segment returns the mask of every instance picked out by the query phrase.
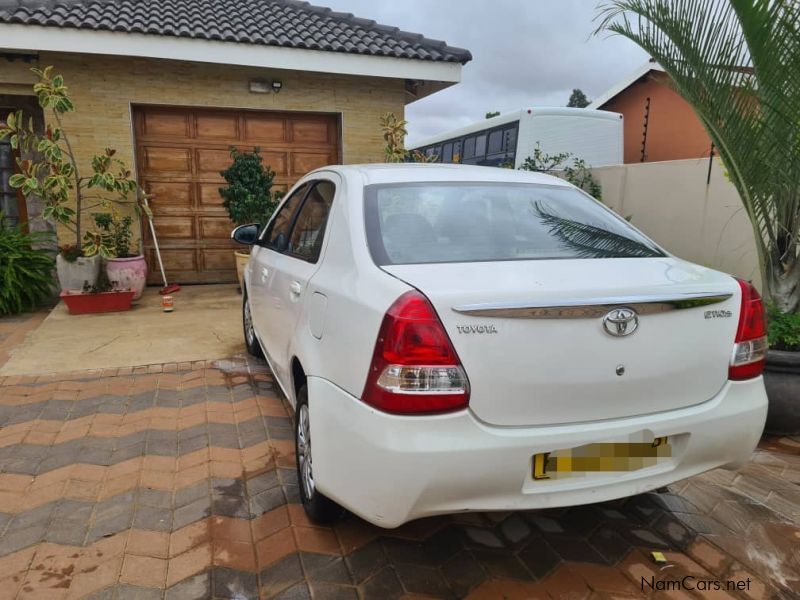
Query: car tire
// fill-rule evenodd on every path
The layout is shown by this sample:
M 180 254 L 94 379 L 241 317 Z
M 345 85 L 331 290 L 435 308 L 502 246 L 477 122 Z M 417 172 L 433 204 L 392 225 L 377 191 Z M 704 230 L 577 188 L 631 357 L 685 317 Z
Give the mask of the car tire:
M 343 516 L 345 511 L 341 506 L 318 491 L 315 486 L 313 477 L 311 449 L 310 427 L 307 388 L 304 384 L 298 392 L 295 410 L 295 443 L 298 484 L 301 502 L 309 518 L 313 521 L 320 524 L 328 524 L 338 521 Z
M 263 352 L 256 336 L 252 319 L 247 291 L 243 290 L 242 294 L 243 298 L 242 309 L 242 318 L 244 339 L 248 353 L 257 358 L 263 358 Z

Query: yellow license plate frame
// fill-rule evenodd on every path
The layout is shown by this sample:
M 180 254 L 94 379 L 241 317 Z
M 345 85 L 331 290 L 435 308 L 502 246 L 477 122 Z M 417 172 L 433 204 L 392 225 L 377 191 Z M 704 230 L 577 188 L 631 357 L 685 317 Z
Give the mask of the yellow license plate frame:
M 654 465 L 661 459 L 670 457 L 672 448 L 667 436 L 655 438 L 652 442 L 623 442 L 595 443 L 564 450 L 534 454 L 532 462 L 532 475 L 534 480 L 545 480 L 563 474 L 620 472 L 634 471 Z

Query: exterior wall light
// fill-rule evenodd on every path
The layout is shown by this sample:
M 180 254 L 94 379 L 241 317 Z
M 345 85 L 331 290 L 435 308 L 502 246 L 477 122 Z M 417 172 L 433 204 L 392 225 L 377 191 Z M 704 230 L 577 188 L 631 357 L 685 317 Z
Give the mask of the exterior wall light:
M 253 93 L 277 93 L 282 89 L 283 85 L 280 80 L 275 80 L 271 81 L 267 80 L 258 80 L 254 79 L 249 81 L 249 90 Z

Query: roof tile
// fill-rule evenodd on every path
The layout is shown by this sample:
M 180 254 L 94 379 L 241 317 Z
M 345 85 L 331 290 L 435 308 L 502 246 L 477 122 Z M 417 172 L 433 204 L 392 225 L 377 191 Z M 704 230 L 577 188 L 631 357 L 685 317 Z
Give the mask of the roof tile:
M 235 42 L 258 45 L 267 45 L 444 62 L 467 63 L 472 57 L 468 50 L 449 46 L 444 42 L 365 19 L 297 0 L 114 0 L 0 0 L 0 23 L 10 23 L 106 31 L 117 31 Z

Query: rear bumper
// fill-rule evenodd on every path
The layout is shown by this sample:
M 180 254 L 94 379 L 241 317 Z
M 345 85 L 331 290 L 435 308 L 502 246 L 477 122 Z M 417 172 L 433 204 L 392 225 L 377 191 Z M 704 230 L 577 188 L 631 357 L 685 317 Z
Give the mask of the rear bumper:
M 748 461 L 763 431 L 767 408 L 767 400 L 762 379 L 727 383 L 719 394 L 702 405 L 651 415 L 589 423 L 535 427 L 492 427 L 477 420 L 469 411 L 431 417 L 406 417 L 389 415 L 376 411 L 328 381 L 317 378 L 308 379 L 312 431 L 315 481 L 320 490 L 359 516 L 381 527 L 396 527 L 409 520 L 437 514 L 478 511 L 532 509 L 586 504 L 639 494 L 718 467 L 734 468 Z M 651 467 L 632 472 L 600 473 L 554 480 L 534 480 L 532 476 L 532 455 L 599 442 L 623 442 L 643 433 L 646 438 L 669 436 L 673 442 L 673 456 Z

